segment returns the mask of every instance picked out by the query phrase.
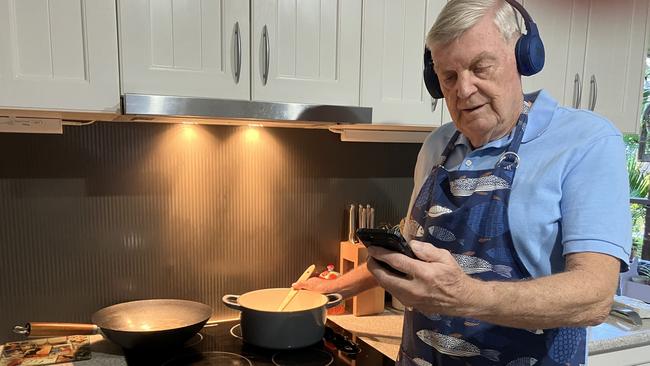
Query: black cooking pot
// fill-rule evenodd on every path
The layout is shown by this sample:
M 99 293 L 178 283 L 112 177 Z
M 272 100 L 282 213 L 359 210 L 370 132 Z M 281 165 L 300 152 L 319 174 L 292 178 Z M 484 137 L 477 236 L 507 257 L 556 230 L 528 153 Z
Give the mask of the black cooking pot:
M 253 291 L 240 295 L 225 295 L 222 299 L 225 305 L 233 309 L 241 311 L 241 330 L 243 341 L 256 346 L 273 349 L 293 349 L 309 346 L 321 340 L 325 331 L 325 324 L 327 317 L 326 309 L 338 305 L 342 300 L 342 296 L 338 294 L 329 294 L 325 295 L 307 290 L 300 290 L 295 297 L 286 307 L 283 311 L 276 311 L 290 289 L 286 288 L 273 288 Z
M 100 310 L 92 315 L 92 324 L 30 322 L 23 326 L 15 326 L 14 332 L 28 336 L 51 337 L 58 336 L 102 333 L 105 337 L 126 349 L 143 348 L 155 348 L 160 349 L 179 346 L 202 329 L 212 314 L 212 309 L 208 305 L 192 301 L 172 299 L 149 299 L 116 304 Z

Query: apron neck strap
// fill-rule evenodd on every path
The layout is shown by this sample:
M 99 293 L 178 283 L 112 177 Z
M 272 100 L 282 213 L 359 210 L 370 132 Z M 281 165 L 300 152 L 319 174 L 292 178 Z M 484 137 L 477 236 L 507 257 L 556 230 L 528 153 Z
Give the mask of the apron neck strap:
M 515 166 L 518 165 L 519 158 L 517 154 L 520 145 L 522 141 L 527 122 L 528 113 L 530 109 L 530 105 L 524 100 L 521 114 L 520 114 L 516 124 L 513 138 L 508 148 L 499 161 L 498 166 L 504 161 L 508 161 L 510 157 L 516 158 Z M 461 133 L 457 130 L 450 139 L 441 155 L 440 162 L 437 166 L 444 166 L 449 156 L 452 152 Z

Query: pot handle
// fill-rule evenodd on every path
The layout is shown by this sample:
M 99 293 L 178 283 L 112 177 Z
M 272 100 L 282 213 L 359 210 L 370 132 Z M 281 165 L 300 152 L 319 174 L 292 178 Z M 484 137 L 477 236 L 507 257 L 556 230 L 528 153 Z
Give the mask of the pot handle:
M 15 326 L 13 330 L 14 333 L 21 334 L 30 337 L 53 337 L 73 335 L 88 335 L 97 334 L 99 331 L 99 327 L 92 324 L 68 323 L 31 322 L 21 326 Z
M 325 295 L 328 299 L 329 300 L 325 305 L 326 308 L 330 308 L 336 306 L 342 302 L 343 298 L 341 294 L 335 293 L 331 293 L 333 294 L 327 294 Z
M 222 297 L 222 302 L 228 307 L 237 310 L 241 311 L 241 307 L 238 302 L 238 297 L 239 299 L 240 295 L 236 295 L 228 294 Z

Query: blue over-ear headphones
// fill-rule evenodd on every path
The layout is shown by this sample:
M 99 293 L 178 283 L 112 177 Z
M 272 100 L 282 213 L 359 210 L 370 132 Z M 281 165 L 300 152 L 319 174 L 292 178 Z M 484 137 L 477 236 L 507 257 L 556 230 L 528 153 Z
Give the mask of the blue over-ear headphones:
M 526 34 L 521 36 L 516 43 L 515 54 L 518 70 L 521 75 L 526 76 L 533 75 L 541 71 L 544 65 L 545 55 L 543 43 L 539 35 L 538 28 L 527 11 L 516 0 L 504 0 L 516 9 L 522 15 L 526 29 Z M 434 66 L 430 50 L 425 47 L 424 58 L 424 68 L 423 73 L 425 84 L 430 95 L 434 98 L 439 99 L 444 97 L 441 90 L 438 78 L 433 67 Z

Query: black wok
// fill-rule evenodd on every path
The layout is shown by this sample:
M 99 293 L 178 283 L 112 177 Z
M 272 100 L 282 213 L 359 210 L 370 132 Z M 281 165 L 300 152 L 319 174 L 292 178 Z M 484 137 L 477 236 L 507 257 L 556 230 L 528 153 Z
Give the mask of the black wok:
M 103 308 L 92 315 L 92 324 L 58 323 L 40 323 L 34 322 L 28 323 L 23 327 L 14 327 L 15 332 L 35 337 L 48 337 L 69 335 L 92 334 L 97 333 L 99 329 L 105 337 L 124 348 L 128 349 L 141 348 L 159 348 L 179 346 L 198 332 L 205 325 L 212 313 L 210 306 L 196 302 L 184 300 L 162 299 L 151 299 L 122 303 Z

